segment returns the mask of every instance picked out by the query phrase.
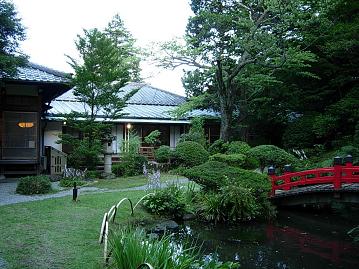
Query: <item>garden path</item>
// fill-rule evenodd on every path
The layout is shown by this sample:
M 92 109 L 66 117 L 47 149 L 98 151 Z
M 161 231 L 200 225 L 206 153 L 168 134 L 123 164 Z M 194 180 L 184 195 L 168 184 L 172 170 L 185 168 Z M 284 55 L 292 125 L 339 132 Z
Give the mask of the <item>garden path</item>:
M 52 182 L 52 188 L 59 191 L 55 193 L 36 195 L 24 195 L 16 194 L 15 189 L 16 191 L 17 182 L 10 182 L 0 183 L 0 206 L 19 203 L 26 202 L 55 198 L 67 196 L 72 196 L 72 189 L 65 189 L 58 186 L 59 182 Z M 95 193 L 114 192 L 118 192 L 140 190 L 147 190 L 147 184 L 142 186 L 134 187 L 122 189 L 116 189 L 112 190 L 106 189 L 101 189 L 96 187 L 86 186 L 79 188 L 79 196 L 82 193 Z M 169 183 L 176 183 L 180 184 L 188 182 L 188 179 L 184 178 L 176 180 L 171 180 L 165 183 L 161 183 L 160 186 L 161 188 L 165 187 Z

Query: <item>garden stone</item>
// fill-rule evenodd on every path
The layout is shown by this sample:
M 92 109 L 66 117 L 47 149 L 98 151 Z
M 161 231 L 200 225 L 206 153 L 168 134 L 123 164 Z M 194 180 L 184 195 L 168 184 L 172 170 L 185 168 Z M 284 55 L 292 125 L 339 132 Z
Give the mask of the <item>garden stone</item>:
M 196 216 L 194 214 L 188 213 L 189 214 L 184 214 L 182 218 L 182 220 L 187 221 L 196 219 Z
M 163 233 L 167 231 L 174 231 L 178 230 L 179 226 L 175 221 L 171 220 L 167 220 L 167 221 L 162 222 L 156 225 L 153 231 L 155 233 Z

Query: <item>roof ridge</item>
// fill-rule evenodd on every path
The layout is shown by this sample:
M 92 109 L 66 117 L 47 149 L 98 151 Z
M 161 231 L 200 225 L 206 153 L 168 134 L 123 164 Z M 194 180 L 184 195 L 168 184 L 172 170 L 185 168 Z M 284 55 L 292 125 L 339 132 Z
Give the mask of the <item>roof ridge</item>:
M 178 97 L 186 99 L 186 97 L 175 93 L 169 92 L 171 91 L 161 89 L 156 87 L 149 84 L 147 84 L 148 86 L 159 91 L 172 95 Z
M 28 66 L 29 67 L 40 70 L 41 71 L 57 76 L 64 78 L 71 78 L 69 77 L 73 74 L 56 70 L 42 65 L 31 62 L 28 62 L 24 67 Z

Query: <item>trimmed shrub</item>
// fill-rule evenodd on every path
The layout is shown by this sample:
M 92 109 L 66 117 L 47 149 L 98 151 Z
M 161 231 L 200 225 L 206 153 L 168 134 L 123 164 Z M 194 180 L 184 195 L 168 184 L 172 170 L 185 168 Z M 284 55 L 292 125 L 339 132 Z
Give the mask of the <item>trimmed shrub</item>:
M 74 185 L 75 182 L 77 186 L 81 186 L 85 184 L 86 183 L 82 178 L 78 177 L 66 177 L 61 179 L 59 185 L 62 187 L 73 187 Z
M 146 209 L 148 211 L 155 214 L 159 215 L 163 215 L 175 218 L 181 218 L 186 212 L 186 206 L 184 193 L 181 188 L 175 185 L 170 185 L 169 187 L 156 191 L 155 195 L 149 196 L 144 199 L 143 205 Z
M 27 195 L 38 194 L 43 194 L 48 193 L 52 190 L 51 185 L 50 179 L 46 176 L 42 175 L 38 176 L 29 176 L 21 178 L 18 184 L 16 189 L 16 193 Z
M 240 141 L 233 141 L 229 143 L 228 147 L 227 154 L 240 154 L 247 155 L 249 151 L 251 148 L 246 142 Z
M 249 157 L 255 158 L 259 161 L 261 170 L 263 171 L 266 166 L 273 165 L 277 167 L 281 167 L 287 164 L 292 164 L 293 168 L 294 167 L 298 164 L 298 159 L 293 155 L 289 153 L 284 150 L 277 147 L 273 145 L 260 145 L 250 149 L 249 154 L 248 152 Z
M 218 153 L 210 157 L 210 160 L 215 161 L 223 162 L 231 166 L 242 167 L 244 166 L 246 158 L 246 156 L 242 154 L 224 154 Z
M 157 162 L 162 163 L 167 163 L 169 162 L 171 157 L 173 156 L 173 152 L 169 146 L 163 145 L 156 149 L 155 152 L 155 158 Z
M 245 160 L 245 162 L 242 168 L 251 170 L 256 169 L 260 166 L 260 164 L 258 160 L 251 156 L 247 156 Z
M 175 151 L 175 155 L 180 164 L 184 166 L 189 167 L 195 166 L 203 163 L 207 161 L 209 157 L 209 153 L 206 151 L 202 145 L 196 142 L 190 141 L 186 141 L 178 144 Z
M 112 173 L 119 177 L 123 176 L 127 177 L 128 176 L 133 176 L 142 174 L 143 170 L 143 164 L 148 162 L 147 158 L 144 156 L 138 154 L 134 155 L 130 154 L 124 154 L 120 163 L 119 163 L 112 165 Z
M 269 192 L 271 188 L 270 180 L 269 180 L 267 175 L 230 166 L 225 163 L 214 161 L 209 161 L 205 163 L 188 169 L 183 172 L 183 175 L 194 181 L 198 184 L 202 186 L 207 190 L 216 190 L 220 189 L 223 185 L 230 184 L 226 181 L 230 180 L 232 184 L 234 182 L 239 182 L 245 187 L 253 188 L 258 191 L 263 192 Z
M 215 141 L 210 145 L 208 149 L 209 153 L 212 155 L 219 153 L 223 153 L 223 154 L 227 152 L 229 144 L 228 142 L 225 142 L 221 139 L 219 139 Z

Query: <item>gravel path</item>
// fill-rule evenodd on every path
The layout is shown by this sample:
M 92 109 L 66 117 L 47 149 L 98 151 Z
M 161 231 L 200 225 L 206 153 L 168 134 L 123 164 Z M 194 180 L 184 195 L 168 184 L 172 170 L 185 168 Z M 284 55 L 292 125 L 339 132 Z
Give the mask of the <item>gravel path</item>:
M 21 195 L 15 193 L 17 182 L 9 182 L 5 183 L 0 183 L 0 206 L 18 203 L 49 199 L 54 198 L 68 196 L 72 196 L 72 189 L 65 189 L 58 186 L 59 182 L 53 182 L 52 185 L 53 189 L 58 190 L 60 192 L 50 194 L 36 195 Z M 123 189 L 102 189 L 95 187 L 81 187 L 79 190 L 79 196 L 82 193 L 96 193 L 115 192 L 119 192 L 135 190 L 147 190 L 147 185 L 142 186 L 134 187 Z M 180 184 L 188 182 L 188 179 L 184 178 L 181 179 L 169 181 L 165 183 L 161 183 L 161 188 L 165 187 L 169 183 L 176 183 Z

